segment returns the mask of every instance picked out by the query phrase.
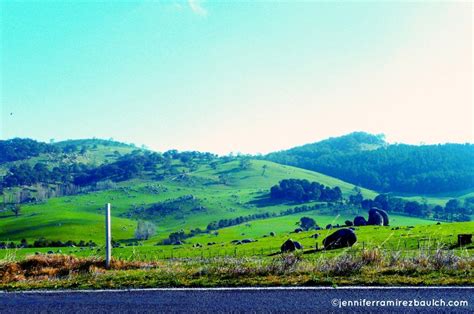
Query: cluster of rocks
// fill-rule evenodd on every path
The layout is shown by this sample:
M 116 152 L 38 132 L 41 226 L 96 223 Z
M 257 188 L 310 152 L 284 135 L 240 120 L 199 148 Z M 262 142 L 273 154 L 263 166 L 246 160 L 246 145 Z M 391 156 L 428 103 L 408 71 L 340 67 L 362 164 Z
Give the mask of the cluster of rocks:
M 244 239 L 242 240 L 232 240 L 231 243 L 237 245 L 245 244 L 255 242 L 257 242 L 257 240 L 251 239 Z
M 356 226 L 375 225 L 384 226 L 388 226 L 389 224 L 389 217 L 387 212 L 383 210 L 374 207 L 369 210 L 368 215 L 368 220 L 361 216 L 356 216 L 354 219 L 353 225 Z

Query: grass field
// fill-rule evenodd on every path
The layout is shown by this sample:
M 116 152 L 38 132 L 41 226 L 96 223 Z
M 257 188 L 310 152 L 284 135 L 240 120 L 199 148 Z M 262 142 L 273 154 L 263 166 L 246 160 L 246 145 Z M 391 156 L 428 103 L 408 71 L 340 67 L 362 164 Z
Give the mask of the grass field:
M 250 226 L 241 225 L 220 229 L 217 236 L 210 234 L 199 235 L 189 239 L 184 245 L 154 245 L 153 241 L 148 241 L 138 246 L 124 246 L 113 249 L 113 256 L 119 259 L 151 261 L 172 258 L 203 257 L 230 256 L 236 257 L 249 256 L 266 256 L 279 252 L 281 244 L 290 238 L 301 243 L 304 247 L 304 251 L 310 251 L 323 248 L 322 240 L 335 230 L 324 230 L 295 233 L 291 232 L 292 224 L 298 216 L 294 215 L 251 222 Z M 466 232 L 474 229 L 474 222 L 430 224 L 426 221 L 420 221 L 420 225 L 412 226 L 414 220 L 396 216 L 399 221 L 398 227 L 393 226 L 385 227 L 372 226 L 356 227 L 357 243 L 349 250 L 358 251 L 369 249 L 378 248 L 389 251 L 398 251 L 403 254 L 411 255 L 418 254 L 420 250 L 450 249 L 457 244 L 457 234 Z M 49 251 L 84 257 L 104 257 L 104 250 L 102 246 L 91 248 L 37 248 L 0 250 L 0 260 L 16 260 L 24 258 L 37 252 L 45 253 Z M 308 257 L 331 256 L 340 254 L 348 249 L 338 249 L 340 250 L 323 251 L 312 253 Z M 240 240 L 248 238 L 258 241 L 240 245 L 231 244 L 231 240 Z M 337 222 L 341 217 L 335 219 L 329 216 L 314 216 L 322 222 Z M 473 246 L 469 246 L 456 250 L 460 254 L 472 255 Z M 268 236 L 269 230 L 273 230 L 277 234 L 273 237 Z M 310 237 L 316 232 L 321 235 L 316 239 Z M 203 247 L 193 247 L 195 243 L 200 243 Z M 216 242 L 212 245 L 207 244 Z
M 315 210 L 291 215 L 255 220 L 218 230 L 217 235 L 210 233 L 200 234 L 186 240 L 184 245 L 155 245 L 171 233 L 182 229 L 186 231 L 196 228 L 205 229 L 210 222 L 258 213 L 277 214 L 300 204 L 262 202 L 268 195 L 269 188 L 284 178 L 306 179 L 330 186 L 339 186 L 346 197 L 353 192 L 354 186 L 334 178 L 310 171 L 259 160 L 252 160 L 249 169 L 241 170 L 238 161 L 221 163 L 214 169 L 205 164 L 183 176 L 170 176 L 158 182 L 151 176 L 119 183 L 115 189 L 50 199 L 44 203 L 24 205 L 18 218 L 10 212 L 0 212 L 0 241 L 19 241 L 24 238 L 30 243 L 42 237 L 52 240 L 94 241 L 100 245 L 104 244 L 104 203 L 112 202 L 112 234 L 115 241 L 134 241 L 134 233 L 139 216 L 131 214 L 131 210 L 157 203 L 172 202 L 171 212 L 145 217 L 157 224 L 157 232 L 151 239 L 142 242 L 140 246 L 114 248 L 114 255 L 120 258 L 150 259 L 175 257 L 235 255 L 266 255 L 276 252 L 284 241 L 289 238 L 299 241 L 307 248 L 321 247 L 321 241 L 330 231 L 326 230 L 318 231 L 320 237 L 316 241 L 309 236 L 315 232 L 292 233 L 302 215 L 312 217 L 323 228 L 328 224 L 344 224 L 344 220 L 351 220 L 357 215 L 368 216 L 365 212 L 359 210 L 341 211 L 337 214 L 338 208 Z M 398 215 L 391 215 L 391 227 L 357 227 L 358 242 L 354 249 L 384 245 L 394 249 L 414 250 L 418 248 L 418 239 L 422 245 L 429 243 L 431 247 L 454 245 L 456 234 L 474 229 L 473 223 L 460 223 L 435 225 L 435 221 Z M 46 252 L 51 249 L 0 250 L 0 258 L 21 258 L 35 252 Z M 60 248 L 63 253 L 84 256 L 102 255 L 100 248 Z M 253 243 L 236 246 L 230 241 L 244 239 L 259 240 Z M 373 198 L 377 193 L 362 188 L 363 197 Z M 191 205 L 178 201 L 184 196 L 192 196 Z M 223 174 L 228 177 L 224 185 L 218 178 Z M 199 242 L 203 248 L 191 247 Z M 277 233 L 273 238 L 269 236 L 270 232 Z M 391 228 L 405 226 L 395 231 Z M 206 245 L 211 242 L 217 243 L 212 245 Z
M 152 240 L 164 239 L 170 232 L 182 229 L 201 228 L 205 229 L 208 223 L 215 220 L 248 215 L 258 212 L 276 212 L 296 206 L 295 204 L 260 205 L 251 203 L 259 196 L 266 195 L 271 186 L 288 177 L 312 180 L 331 186 L 339 186 L 347 196 L 354 186 L 339 180 L 313 172 L 263 161 L 253 161 L 251 169 L 238 171 L 238 162 L 231 162 L 220 165 L 216 170 L 203 166 L 189 175 L 185 182 L 170 178 L 160 181 L 145 179 L 122 182 L 117 189 L 78 195 L 51 199 L 42 204 L 24 205 L 20 217 L 14 217 L 11 212 L 0 213 L 0 239 L 4 241 L 17 241 L 21 239 L 34 240 L 40 237 L 46 237 L 52 240 L 91 240 L 102 243 L 103 207 L 106 202 L 112 203 L 114 220 L 113 227 L 114 240 L 132 239 L 137 221 L 124 216 L 132 208 L 178 198 L 187 195 L 195 195 L 199 204 L 206 209 L 201 212 L 180 210 L 168 215 L 150 217 L 158 226 L 157 234 Z M 223 172 L 228 173 L 229 181 L 226 185 L 219 184 L 218 177 Z M 367 197 L 373 197 L 375 193 L 368 190 L 362 190 Z M 265 175 L 260 174 L 264 163 L 267 167 Z

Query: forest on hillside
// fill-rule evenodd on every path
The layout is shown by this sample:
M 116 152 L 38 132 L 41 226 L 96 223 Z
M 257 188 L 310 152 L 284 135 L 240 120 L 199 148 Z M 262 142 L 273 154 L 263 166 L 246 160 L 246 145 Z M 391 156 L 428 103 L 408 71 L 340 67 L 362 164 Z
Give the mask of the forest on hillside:
M 351 183 L 381 192 L 397 192 L 419 194 L 431 194 L 464 190 L 474 188 L 474 145 L 470 144 L 416 145 L 397 144 L 391 145 L 385 143 L 382 136 L 377 136 L 359 132 L 336 138 L 329 139 L 324 141 L 266 155 L 262 158 L 272 161 L 315 171 L 330 175 Z

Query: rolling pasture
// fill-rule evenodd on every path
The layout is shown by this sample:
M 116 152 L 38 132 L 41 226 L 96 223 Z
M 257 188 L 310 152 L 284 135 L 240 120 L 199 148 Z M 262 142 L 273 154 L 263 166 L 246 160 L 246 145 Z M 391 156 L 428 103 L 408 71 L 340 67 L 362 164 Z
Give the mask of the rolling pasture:
M 355 185 L 315 172 L 262 160 L 251 160 L 247 168 L 240 167 L 239 161 L 221 162 L 213 166 L 208 163 L 200 164 L 192 170 L 178 161 L 173 161 L 177 174 L 156 180 L 156 174 L 150 173 L 135 179 L 121 182 L 111 189 L 83 194 L 52 198 L 42 203 L 23 205 L 19 217 L 14 216 L 11 211 L 0 212 L 0 240 L 4 242 L 25 240 L 31 243 L 41 238 L 63 241 L 93 241 L 99 245 L 94 248 L 39 248 L 0 250 L 0 259 L 20 258 L 32 253 L 53 251 L 81 256 L 102 255 L 104 240 L 104 203 L 112 203 L 112 240 L 120 242 L 120 247 L 114 248 L 114 256 L 121 258 L 151 259 L 177 257 L 233 255 L 237 256 L 266 255 L 277 252 L 284 241 L 289 238 L 299 241 L 309 250 L 322 247 L 322 240 L 332 230 L 320 230 L 318 239 L 310 238 L 315 231 L 293 233 L 300 218 L 304 216 L 314 218 L 323 229 L 327 224 L 344 224 L 345 220 L 353 220 L 355 215 L 368 216 L 365 211 L 358 209 L 347 209 L 343 205 L 327 208 L 324 203 L 312 202 L 304 204 L 309 206 L 319 204 L 321 208 L 289 215 L 280 215 L 283 211 L 303 204 L 273 202 L 269 198 L 269 189 L 281 180 L 291 178 L 315 181 L 330 187 L 339 186 L 345 198 L 354 193 Z M 447 247 L 455 243 L 456 234 L 474 229 L 474 222 L 436 225 L 436 221 L 399 215 L 391 215 L 391 227 L 357 227 L 358 242 L 353 249 L 378 247 L 382 246 L 392 249 L 415 250 L 420 246 Z M 198 228 L 204 231 L 210 222 L 268 212 L 268 218 L 249 221 L 207 233 L 201 233 L 189 238 L 181 245 L 157 245 L 171 233 L 181 230 L 186 232 Z M 134 238 L 138 219 L 151 220 L 156 226 L 156 234 L 147 240 L 138 242 Z M 100 163 L 114 156 L 110 151 L 117 149 L 98 145 L 79 159 L 87 157 L 89 162 Z M 449 196 L 435 197 L 425 197 L 426 202 L 439 203 Z M 378 193 L 365 189 L 360 190 L 365 198 L 374 198 Z M 237 245 L 230 241 L 248 239 L 255 242 Z M 150 205 L 160 204 L 160 211 L 149 211 Z M 124 153 L 131 147 L 117 147 Z

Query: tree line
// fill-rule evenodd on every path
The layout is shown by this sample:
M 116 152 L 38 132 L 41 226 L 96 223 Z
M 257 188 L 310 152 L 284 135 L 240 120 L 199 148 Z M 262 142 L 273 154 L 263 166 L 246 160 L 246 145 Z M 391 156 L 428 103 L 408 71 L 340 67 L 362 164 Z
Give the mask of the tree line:
M 349 195 L 348 203 L 355 205 L 367 210 L 375 206 L 388 212 L 395 212 L 423 218 L 429 218 L 450 221 L 470 221 L 470 217 L 474 212 L 474 197 L 470 197 L 463 200 L 453 199 L 448 200 L 444 206 L 429 204 L 425 201 L 420 202 L 413 200 L 406 200 L 402 198 L 393 196 L 389 194 L 379 194 L 373 199 L 364 199 L 360 191 L 350 196 Z
M 299 202 L 315 201 L 330 202 L 336 202 L 342 200 L 342 190 L 337 186 L 333 188 L 324 185 L 317 182 L 311 182 L 305 179 L 284 179 L 279 182 L 279 184 L 272 186 L 270 190 L 270 197 L 277 200 L 281 199 Z

